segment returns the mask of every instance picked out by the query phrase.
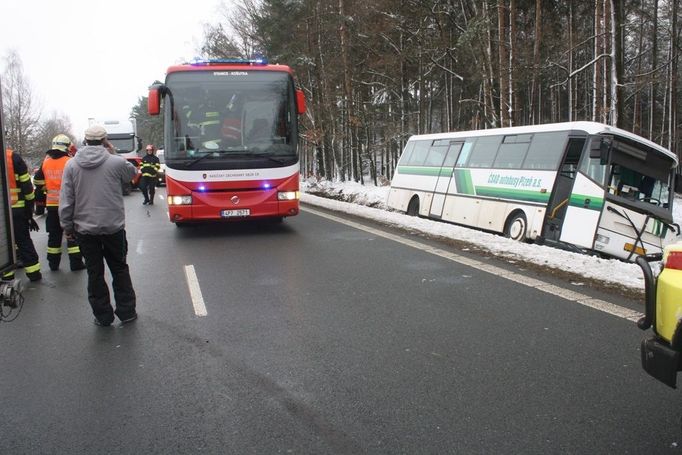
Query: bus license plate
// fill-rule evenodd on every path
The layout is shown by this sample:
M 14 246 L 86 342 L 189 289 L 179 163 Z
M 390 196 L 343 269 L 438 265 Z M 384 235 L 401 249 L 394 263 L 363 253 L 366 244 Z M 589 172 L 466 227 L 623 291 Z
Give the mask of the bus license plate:
M 245 217 L 250 215 L 250 209 L 237 209 L 233 210 L 221 210 L 221 217 Z

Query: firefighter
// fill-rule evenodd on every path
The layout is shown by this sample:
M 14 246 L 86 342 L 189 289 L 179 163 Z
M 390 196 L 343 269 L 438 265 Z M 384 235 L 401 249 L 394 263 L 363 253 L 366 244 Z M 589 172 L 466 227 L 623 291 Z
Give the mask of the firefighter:
M 222 104 L 216 102 L 213 96 L 208 93 L 204 93 L 204 100 L 195 111 L 188 108 L 185 115 L 187 116 L 188 126 L 194 126 L 198 127 L 201 140 L 201 147 L 208 150 L 218 150 L 221 146 L 225 147 L 241 145 L 241 140 L 242 128 L 240 114 L 241 101 L 236 94 L 232 96 L 227 104 L 221 108 Z
M 221 117 L 219 109 L 217 109 L 213 100 L 209 99 L 200 105 L 197 124 L 200 129 L 201 141 L 202 147 L 208 149 L 218 149 L 221 140 L 221 136 L 220 132 L 221 128 Z
M 160 159 L 155 155 L 156 149 L 154 145 L 150 144 L 146 146 L 146 154 L 142 159 L 140 166 L 141 177 L 140 188 L 144 197 L 143 205 L 154 205 L 155 188 L 157 178 L 157 174 L 160 168 Z
M 59 269 L 62 252 L 63 231 L 61 227 L 58 213 L 59 205 L 59 195 L 61 187 L 62 176 L 64 167 L 71 157 L 71 149 L 73 145 L 69 137 L 63 134 L 53 137 L 51 149 L 46 152 L 46 156 L 34 179 L 36 187 L 36 198 L 39 204 L 43 203 L 46 208 L 46 229 L 48 233 L 47 258 L 50 270 L 55 271 Z M 85 268 L 79 246 L 74 239 L 67 239 L 67 249 L 71 271 L 81 270 Z
M 5 150 L 5 157 L 12 212 L 13 230 L 18 262 L 22 262 L 26 275 L 31 282 L 41 280 L 41 276 L 39 258 L 30 236 L 30 231 L 39 231 L 39 227 L 33 218 L 33 212 L 35 196 L 34 188 L 29 175 L 27 165 L 20 155 L 14 152 L 10 147 Z M 3 273 L 3 280 L 14 280 L 14 271 Z

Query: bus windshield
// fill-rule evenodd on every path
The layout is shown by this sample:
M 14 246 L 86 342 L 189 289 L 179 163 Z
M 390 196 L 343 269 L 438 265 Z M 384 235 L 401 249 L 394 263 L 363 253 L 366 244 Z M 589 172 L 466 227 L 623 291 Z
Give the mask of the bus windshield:
M 297 160 L 295 110 L 293 81 L 288 73 L 273 71 L 253 71 L 248 69 L 244 71 L 190 71 L 169 74 L 167 84 L 168 92 L 164 100 L 165 122 L 172 122 L 167 129 L 166 148 L 165 153 L 167 162 L 171 167 L 198 169 L 250 167 L 265 160 L 274 166 L 291 164 Z
M 667 208 L 669 205 L 671 193 L 670 188 L 670 173 L 663 179 L 650 175 L 642 169 L 619 164 L 614 164 L 610 170 L 608 186 L 610 193 L 632 201 L 639 201 Z

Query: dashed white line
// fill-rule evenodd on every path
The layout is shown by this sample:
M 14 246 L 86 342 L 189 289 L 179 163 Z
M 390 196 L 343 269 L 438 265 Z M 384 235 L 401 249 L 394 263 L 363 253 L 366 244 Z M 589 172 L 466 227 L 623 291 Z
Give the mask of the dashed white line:
M 370 233 L 444 258 L 500 277 L 577 303 L 627 320 L 635 322 L 642 317 L 642 313 L 601 300 L 578 292 L 563 288 L 492 265 L 458 255 L 454 253 L 427 245 L 357 223 L 306 207 L 302 210 Z
M 197 316 L 207 316 L 207 312 L 195 270 L 193 265 L 185 265 L 184 268 L 190 294 L 194 311 Z

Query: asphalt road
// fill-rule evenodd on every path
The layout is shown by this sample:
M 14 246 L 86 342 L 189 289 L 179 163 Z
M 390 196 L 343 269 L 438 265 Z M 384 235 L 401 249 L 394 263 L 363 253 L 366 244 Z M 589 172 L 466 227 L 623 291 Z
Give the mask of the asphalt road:
M 508 270 L 540 280 L 541 276 L 489 258 L 481 260 L 500 269 L 491 273 L 438 255 L 452 247 L 366 223 L 369 231 L 306 210 L 280 224 L 263 222 L 177 228 L 167 221 L 164 200 L 145 208 L 139 191 L 126 198 L 130 265 L 138 300 L 139 320 L 127 326 L 95 327 L 86 298 L 86 272 L 69 272 L 66 257 L 59 272 L 44 271 L 44 281 L 26 288 L 24 308 L 15 322 L 0 324 L 0 453 L 260 454 L 281 453 L 327 454 L 564 453 L 666 453 L 682 446 L 680 393 L 654 381 L 641 370 L 638 345 L 644 334 L 628 320 L 505 278 L 498 270 Z M 552 282 L 627 308 L 642 310 L 638 303 L 556 281 Z M 47 235 L 42 231 L 33 237 L 43 259 Z M 190 291 L 191 276 L 196 276 L 196 286 Z

